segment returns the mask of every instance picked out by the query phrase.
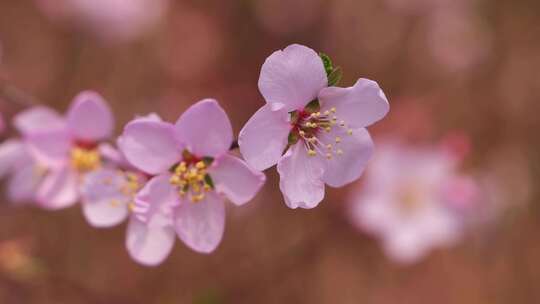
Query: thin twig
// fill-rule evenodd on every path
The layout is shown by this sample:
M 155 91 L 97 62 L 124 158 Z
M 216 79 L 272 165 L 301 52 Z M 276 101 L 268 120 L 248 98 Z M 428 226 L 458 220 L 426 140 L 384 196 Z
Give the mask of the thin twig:
M 4 77 L 0 77 L 0 98 L 5 101 L 15 106 L 20 107 L 28 107 L 42 103 L 39 100 L 30 94 L 23 91 L 15 86 L 10 84 Z

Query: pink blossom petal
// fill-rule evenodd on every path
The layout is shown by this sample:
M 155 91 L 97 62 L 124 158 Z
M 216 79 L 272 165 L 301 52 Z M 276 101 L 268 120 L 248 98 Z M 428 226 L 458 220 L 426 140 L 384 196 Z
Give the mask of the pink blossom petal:
M 26 137 L 26 141 L 30 152 L 38 161 L 46 166 L 56 168 L 63 166 L 67 163 L 70 149 L 72 146 L 72 141 L 65 129 L 59 129 L 57 130 L 38 132 L 33 132 Z
M 181 156 L 182 146 L 177 142 L 174 132 L 174 127 L 168 123 L 143 120 L 145 121 L 136 120 L 131 122 L 126 126 L 122 135 L 118 140 L 118 144 L 120 149 L 128 161 L 137 168 L 150 174 L 158 174 L 166 171 L 174 164 L 180 160 Z
M 214 99 L 205 99 L 193 105 L 182 114 L 176 123 L 176 132 L 181 141 L 186 144 L 191 152 L 198 156 L 208 156 L 215 157 L 226 153 L 232 144 L 233 138 L 232 126 L 225 112 Z
M 333 187 L 341 187 L 359 178 L 363 173 L 368 161 L 371 157 L 373 153 L 373 143 L 369 134 L 365 128 L 361 128 L 352 130 L 352 135 L 348 135 L 345 131 L 337 132 L 339 129 L 324 135 L 323 142 L 328 142 L 334 145 L 334 149 L 340 149 L 343 153 L 340 155 L 334 154 L 332 158 L 327 161 L 327 167 L 323 177 L 325 183 Z M 339 136 L 342 140 L 339 144 L 335 144 L 335 136 Z
M 18 140 L 14 139 L 9 139 L 0 144 L 0 177 L 3 177 L 7 174 L 11 172 L 16 166 L 21 155 L 26 155 L 24 144 Z
M 188 201 L 183 201 L 175 212 L 175 228 L 178 235 L 185 244 L 196 252 L 205 253 L 209 253 L 215 250 L 219 244 L 223 236 L 225 224 L 225 209 L 223 200 L 215 193 L 209 192 L 202 201 L 195 203 Z
M 169 255 L 173 248 L 176 236 L 173 226 L 150 226 L 133 216 L 132 216 L 127 227 L 126 246 L 129 254 L 135 261 L 143 265 L 150 266 L 155 266 L 163 262 Z
M 308 156 L 307 151 L 300 142 L 290 148 L 279 162 L 277 166 L 278 173 L 280 174 L 280 188 L 285 198 L 285 201 L 289 207 L 294 209 L 299 207 L 308 209 L 316 207 L 324 197 L 324 183 L 322 180 L 325 168 L 324 160 L 317 156 L 314 157 Z
M 383 243 L 383 247 L 386 255 L 392 260 L 398 263 L 405 264 L 411 264 L 416 262 L 423 258 L 427 254 L 430 249 L 428 243 L 422 240 L 423 235 L 410 230 L 405 226 L 402 231 L 397 233 L 391 237 L 384 240 Z
M 37 203 L 44 208 L 53 210 L 65 208 L 71 206 L 76 203 L 79 197 L 78 181 L 78 177 L 76 173 L 67 166 L 62 168 L 51 170 L 44 179 L 37 192 Z
M 260 92 L 264 97 L 267 103 L 271 105 L 272 110 L 282 109 L 289 111 L 303 109 L 306 104 L 317 98 L 319 91 L 328 85 L 327 77 L 322 60 L 314 50 L 301 45 L 293 44 L 282 50 L 278 50 L 268 57 L 262 67 L 258 84 Z
M 345 88 L 333 87 L 329 87 L 322 90 L 319 95 L 322 110 L 328 110 L 334 107 L 336 110 L 336 114 L 338 121 L 343 120 L 349 127 L 358 128 L 366 127 L 383 118 L 389 112 L 389 104 L 383 92 L 376 82 L 366 79 L 359 79 L 353 87 Z
M 226 195 L 234 204 L 239 205 L 245 204 L 255 196 L 265 181 L 265 176 L 262 172 L 255 171 L 248 167 L 246 163 L 239 158 L 229 155 L 224 155 L 216 160 L 217 166 L 210 169 L 210 175 L 212 178 L 218 192 Z
M 7 195 L 10 201 L 17 204 L 33 202 L 37 191 L 41 182 L 43 181 L 44 173 L 36 164 L 30 160 L 27 164 L 19 167 L 13 173 L 8 182 L 7 189 Z
M 127 161 L 124 157 L 122 153 L 116 147 L 109 143 L 106 142 L 99 144 L 98 149 L 100 154 L 103 158 L 105 160 L 114 164 L 118 165 L 122 165 L 126 163 L 127 163 Z
M 238 142 L 240 149 L 242 155 L 250 166 L 258 170 L 264 170 L 276 164 L 281 157 L 287 145 L 288 139 L 288 135 L 292 127 L 288 120 L 288 112 L 279 110 L 271 112 L 270 105 L 265 105 L 258 110 L 248 121 L 240 132 Z
M 67 114 L 67 122 L 70 133 L 75 139 L 85 141 L 93 142 L 103 140 L 111 136 L 114 128 L 114 119 L 110 108 L 103 98 L 95 92 L 89 91 L 85 91 L 78 94 L 74 99 Z
M 41 106 L 34 106 L 17 114 L 13 119 L 13 123 L 16 129 L 22 134 L 27 134 L 31 132 L 41 131 L 54 130 L 60 129 L 65 127 L 65 122 L 63 118 L 55 111 L 49 107 Z
M 134 201 L 133 213 L 140 220 L 150 226 L 160 227 L 163 226 L 173 226 L 173 210 L 179 203 L 179 197 L 177 189 L 169 182 L 170 178 L 170 174 L 163 174 L 155 177 L 150 180 L 146 184 L 137 194 Z
M 121 223 L 128 217 L 128 206 L 134 198 L 123 191 L 128 187 L 125 175 L 117 170 L 104 168 L 88 173 L 83 177 L 81 187 L 81 194 L 83 214 L 90 225 L 98 228 L 111 227 Z

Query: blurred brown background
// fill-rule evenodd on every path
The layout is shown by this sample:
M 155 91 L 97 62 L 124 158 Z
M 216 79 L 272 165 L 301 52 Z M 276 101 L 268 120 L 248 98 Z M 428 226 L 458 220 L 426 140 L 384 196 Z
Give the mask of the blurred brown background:
M 236 133 L 264 101 L 256 88 L 260 67 L 270 53 L 291 43 L 301 43 L 329 54 L 344 70 L 343 86 L 350 86 L 359 76 L 376 80 L 386 92 L 392 107 L 390 115 L 371 129 L 375 141 L 387 135 L 403 136 L 412 142 L 436 140 L 449 131 L 458 130 L 470 135 L 473 148 L 465 169 L 483 178 L 497 181 L 492 199 L 483 216 L 457 248 L 436 251 L 415 266 L 397 266 L 385 258 L 376 241 L 356 231 L 349 224 L 342 210 L 349 190 L 361 186 L 361 182 L 339 190 L 329 189 L 325 201 L 314 210 L 289 210 L 282 201 L 275 169 L 268 170 L 268 182 L 254 201 L 241 208 L 229 208 L 225 238 L 216 252 L 209 256 L 193 253 L 179 242 L 169 259 L 157 268 L 140 267 L 129 258 L 124 247 L 125 226 L 100 231 L 87 226 L 78 207 L 52 213 L 31 207 L 13 207 L 6 202 L 0 205 L 0 303 L 130 303 L 510 303 L 540 303 L 540 209 L 537 205 L 540 156 L 538 102 L 540 95 L 540 2 L 532 0 L 509 1 L 425 0 L 305 0 L 171 1 L 153 29 L 129 41 L 101 37 L 104 30 L 79 26 L 82 18 L 66 20 L 46 14 L 33 0 L 0 0 L 0 72 L 9 82 L 63 112 L 73 96 L 82 89 L 96 89 L 110 102 L 117 118 L 117 131 L 135 115 L 154 111 L 172 121 L 191 104 L 205 97 L 216 97 L 229 114 Z M 11 116 L 18 109 L 4 102 L 1 110 Z M 70 0 L 56 1 L 52 5 L 57 9 Z

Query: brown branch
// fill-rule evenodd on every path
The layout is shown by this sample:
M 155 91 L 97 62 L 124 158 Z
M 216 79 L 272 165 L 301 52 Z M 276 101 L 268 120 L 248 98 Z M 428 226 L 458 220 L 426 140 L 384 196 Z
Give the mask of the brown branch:
M 8 103 L 17 107 L 28 107 L 36 105 L 41 103 L 39 100 L 30 94 L 23 91 L 15 86 L 10 84 L 4 77 L 0 77 L 0 99 Z

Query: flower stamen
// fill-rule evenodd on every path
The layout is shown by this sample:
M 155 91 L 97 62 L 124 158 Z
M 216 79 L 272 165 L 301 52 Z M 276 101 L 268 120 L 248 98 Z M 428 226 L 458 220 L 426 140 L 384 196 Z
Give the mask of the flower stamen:
M 206 197 L 206 193 L 212 190 L 210 178 L 207 172 L 207 165 L 204 161 L 200 160 L 198 161 L 189 163 L 185 161 L 180 162 L 175 168 L 173 174 L 170 179 L 171 184 L 178 187 L 178 192 L 181 197 L 187 197 L 194 203 L 202 201 Z
M 76 170 L 80 172 L 85 172 L 92 171 L 100 167 L 101 163 L 101 157 L 99 151 L 96 149 L 88 149 L 76 147 L 71 150 L 70 157 L 70 162 L 72 167 Z

